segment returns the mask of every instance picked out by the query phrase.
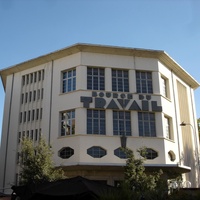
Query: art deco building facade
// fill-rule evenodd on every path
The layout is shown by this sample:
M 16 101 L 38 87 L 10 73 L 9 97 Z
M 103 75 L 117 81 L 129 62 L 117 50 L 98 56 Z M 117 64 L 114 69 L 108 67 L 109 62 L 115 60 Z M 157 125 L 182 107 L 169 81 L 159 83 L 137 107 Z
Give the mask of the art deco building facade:
M 162 51 L 84 44 L 77 44 L 66 48 L 16 65 L 0 71 L 1 76 L 5 91 L 5 100 L 1 143 L 0 188 L 9 188 L 18 181 L 19 167 L 19 151 L 21 137 L 30 137 L 36 144 L 41 134 L 52 145 L 54 153 L 53 159 L 56 166 L 62 166 L 68 177 L 80 175 L 90 179 L 100 180 L 112 185 L 123 178 L 123 169 L 126 159 L 120 146 L 124 146 L 135 151 L 143 146 L 147 148 L 146 170 L 161 169 L 165 172 L 182 172 L 183 180 L 191 182 L 192 187 L 198 187 L 199 183 L 198 155 L 199 149 L 194 98 L 193 92 L 200 84 L 195 80 L 168 55 Z M 184 120 L 186 127 L 179 126 Z

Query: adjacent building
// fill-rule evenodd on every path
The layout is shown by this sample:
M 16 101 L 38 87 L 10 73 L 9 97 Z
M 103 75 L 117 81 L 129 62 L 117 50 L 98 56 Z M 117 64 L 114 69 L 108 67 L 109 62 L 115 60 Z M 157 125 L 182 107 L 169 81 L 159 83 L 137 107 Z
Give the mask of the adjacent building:
M 30 137 L 36 144 L 41 135 L 52 145 L 54 153 L 53 159 L 57 167 L 63 167 L 68 177 L 80 175 L 87 178 L 101 181 L 113 185 L 123 178 L 123 168 L 125 164 L 126 156 L 120 147 L 126 147 L 135 151 L 142 147 L 147 147 L 147 159 L 145 163 L 146 170 L 163 169 L 164 173 L 172 174 L 176 172 L 182 173 L 183 184 L 199 187 L 199 140 L 197 130 L 194 97 L 194 89 L 199 88 L 199 83 L 192 77 L 164 51 L 140 49 L 121 47 L 84 44 L 75 44 L 75 45 L 35 58 L 0 71 L 1 77 L 5 91 L 5 100 L 0 154 L 1 158 L 0 167 L 0 189 L 4 192 L 19 180 L 19 164 L 20 142 L 23 137 Z

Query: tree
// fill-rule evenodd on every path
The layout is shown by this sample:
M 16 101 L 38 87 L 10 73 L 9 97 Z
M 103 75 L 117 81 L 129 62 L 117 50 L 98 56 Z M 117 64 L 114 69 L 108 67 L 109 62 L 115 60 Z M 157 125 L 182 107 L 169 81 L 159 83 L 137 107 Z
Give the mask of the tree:
M 37 145 L 34 145 L 32 140 L 25 138 L 22 140 L 21 149 L 21 154 L 20 152 L 21 159 L 21 163 L 20 180 L 20 184 L 39 183 L 39 182 L 48 181 L 52 181 L 63 178 L 65 177 L 62 169 L 56 169 L 54 168 L 52 158 L 53 152 L 50 147 L 45 141 L 42 137 L 41 137 Z
M 145 195 L 145 199 L 165 199 L 165 198 L 167 194 L 166 187 L 167 189 L 167 184 L 166 180 L 162 179 L 161 178 L 162 171 L 160 169 L 158 172 L 154 172 L 150 174 L 145 173 L 144 161 L 146 160 L 146 152 L 145 148 L 142 148 L 136 151 L 140 154 L 140 158 L 135 158 L 133 151 L 126 148 L 124 150 L 127 156 L 127 158 L 124 175 L 125 182 L 134 193 L 135 199 L 142 199 Z

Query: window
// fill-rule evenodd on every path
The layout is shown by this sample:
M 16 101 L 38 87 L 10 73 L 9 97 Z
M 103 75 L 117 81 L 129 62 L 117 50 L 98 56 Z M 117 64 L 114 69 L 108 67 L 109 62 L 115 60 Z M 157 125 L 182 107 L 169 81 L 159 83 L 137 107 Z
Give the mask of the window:
M 25 103 L 27 103 L 28 99 L 28 92 L 26 92 L 25 95 Z
M 138 112 L 138 122 L 139 132 L 139 136 L 150 137 L 156 137 L 156 128 L 155 119 L 155 115 L 154 113 L 144 112 Z
M 118 148 L 114 150 L 114 155 L 122 159 L 126 159 L 127 157 L 126 153 L 121 149 L 123 148 Z
M 136 83 L 137 93 L 153 93 L 152 78 L 152 73 L 150 72 L 137 71 L 136 74 Z
M 37 100 L 36 99 L 36 90 L 34 90 L 33 93 L 33 101 Z
M 37 98 L 39 101 L 40 97 L 40 89 L 38 89 L 37 92 Z
M 172 139 L 171 129 L 170 125 L 171 121 L 169 117 L 165 116 L 164 119 L 164 125 L 165 131 L 164 129 L 165 136 L 166 138 L 171 139 Z
M 98 146 L 94 146 L 88 149 L 87 150 L 87 154 L 91 156 L 92 157 L 96 158 L 100 158 L 106 155 L 107 154 L 106 150 Z
M 39 140 L 38 139 L 38 129 L 35 129 L 35 141 Z
M 26 122 L 26 112 L 25 110 L 23 117 L 23 122 Z
M 125 92 L 129 92 L 129 84 L 128 71 L 126 70 L 114 70 L 113 68 L 112 73 L 112 91 L 118 91 Z
M 31 115 L 31 111 L 29 109 L 28 114 L 28 119 L 26 120 L 30 121 Z
M 128 111 L 113 111 L 113 134 L 116 135 L 123 135 L 130 136 L 131 134 L 131 121 L 130 112 Z
M 32 92 L 30 90 L 29 95 L 29 102 L 31 102 L 32 98 Z
M 75 69 L 73 70 L 66 71 L 62 73 L 62 92 L 64 93 L 76 90 L 76 71 Z
M 25 83 L 25 76 L 22 76 L 22 84 L 24 87 Z
M 105 135 L 105 111 L 103 110 L 96 110 L 88 109 L 87 112 L 87 134 L 96 134 Z
M 105 84 L 104 69 L 100 68 L 94 68 L 88 67 L 87 70 L 87 89 L 92 90 L 105 90 Z
M 36 109 L 36 120 L 40 119 L 39 118 L 39 109 Z
M 32 122 L 34 120 L 35 116 L 35 110 L 32 110 Z
M 169 85 L 168 81 L 169 80 L 163 77 L 161 77 L 161 95 L 163 95 L 165 97 L 170 98 L 169 95 L 169 88 L 168 83 Z
M 30 76 L 30 83 L 33 83 L 33 73 L 31 73 Z
M 61 113 L 61 136 L 70 135 L 75 134 L 75 110 L 70 110 L 72 111 L 68 111 Z
M 74 155 L 74 149 L 73 149 L 69 147 L 65 147 L 63 148 L 58 152 L 59 156 L 60 157 L 64 159 L 68 159 L 69 158 L 73 155 Z
M 24 94 L 22 92 L 21 97 L 21 104 L 23 104 L 24 100 Z
M 146 148 L 145 151 L 145 156 L 144 156 L 146 159 L 150 159 L 151 160 L 156 158 L 157 156 L 158 158 L 158 152 L 157 152 L 154 150 L 150 148 Z M 142 157 L 143 155 L 144 154 L 140 154 Z

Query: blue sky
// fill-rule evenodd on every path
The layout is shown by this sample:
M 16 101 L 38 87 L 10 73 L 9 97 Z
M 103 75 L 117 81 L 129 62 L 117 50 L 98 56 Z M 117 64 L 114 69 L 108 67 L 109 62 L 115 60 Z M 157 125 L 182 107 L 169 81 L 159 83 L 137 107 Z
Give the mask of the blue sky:
M 191 75 L 200 83 L 200 1 L 196 0 L 0 0 L 0 69 L 5 68 L 41 55 L 78 43 L 87 43 L 149 49 L 164 50 Z M 0 84 L 0 131 L 2 121 L 4 98 L 4 92 L 2 84 Z M 200 88 L 195 91 L 195 97 L 197 113 L 197 117 L 200 118 Z

